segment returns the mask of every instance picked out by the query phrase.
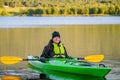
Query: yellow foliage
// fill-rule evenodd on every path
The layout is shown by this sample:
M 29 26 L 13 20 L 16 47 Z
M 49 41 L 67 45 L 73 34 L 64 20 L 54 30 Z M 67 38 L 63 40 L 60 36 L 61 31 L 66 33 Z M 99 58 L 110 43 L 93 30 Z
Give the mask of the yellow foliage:
M 5 8 L 7 12 L 20 12 L 20 8 Z

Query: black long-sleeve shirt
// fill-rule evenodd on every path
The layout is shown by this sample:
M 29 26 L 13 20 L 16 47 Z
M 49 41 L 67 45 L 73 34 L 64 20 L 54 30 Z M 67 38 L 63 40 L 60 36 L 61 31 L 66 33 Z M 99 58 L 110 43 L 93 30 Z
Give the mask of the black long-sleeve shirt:
M 51 50 L 49 45 L 48 45 L 46 46 L 45 46 L 42 53 L 40 57 L 48 58 L 52 58 L 54 55 L 55 54 L 53 50 Z M 65 53 L 64 54 L 66 59 L 68 56 L 67 52 L 64 46 Z

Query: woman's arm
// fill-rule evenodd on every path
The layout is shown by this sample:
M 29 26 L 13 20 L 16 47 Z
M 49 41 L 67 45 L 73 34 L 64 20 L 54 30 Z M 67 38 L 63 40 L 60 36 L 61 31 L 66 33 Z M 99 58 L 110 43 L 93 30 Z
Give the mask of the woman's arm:
M 50 58 L 50 54 L 49 56 L 50 52 L 50 48 L 47 44 L 47 46 L 45 46 L 42 53 L 40 57 L 49 58 Z

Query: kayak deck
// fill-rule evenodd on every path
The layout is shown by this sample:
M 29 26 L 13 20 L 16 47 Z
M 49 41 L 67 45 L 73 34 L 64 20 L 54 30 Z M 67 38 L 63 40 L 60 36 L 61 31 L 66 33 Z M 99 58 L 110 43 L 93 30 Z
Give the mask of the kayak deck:
M 107 75 L 111 70 L 111 68 L 104 67 L 100 67 L 90 63 L 84 62 L 77 62 L 77 60 L 62 59 L 51 59 L 47 61 L 45 62 L 47 63 L 44 63 L 40 61 L 29 61 L 29 65 L 30 64 L 35 67 L 39 69 L 46 70 L 51 70 L 61 72 L 65 72 L 75 74 L 86 75 L 100 77 L 105 77 L 105 75 Z M 36 58 L 32 56 L 28 56 L 28 59 L 36 59 Z

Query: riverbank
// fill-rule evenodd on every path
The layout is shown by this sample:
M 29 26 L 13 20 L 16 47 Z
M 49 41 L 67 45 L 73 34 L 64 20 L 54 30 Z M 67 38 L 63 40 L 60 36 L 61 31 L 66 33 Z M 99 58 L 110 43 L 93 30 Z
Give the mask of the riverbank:
M 56 12 L 56 8 L 43 8 L 37 7 L 39 8 L 31 7 L 24 7 L 12 8 L 8 7 L 6 8 L 0 8 L 0 16 L 43 16 L 41 17 L 46 16 L 120 16 L 120 12 L 119 12 L 120 10 L 116 8 L 113 12 L 112 10 L 112 13 L 108 11 L 103 10 L 105 9 L 102 10 L 102 8 L 96 7 L 88 7 L 87 12 L 85 12 L 85 7 L 81 8 L 82 9 L 78 8 L 72 10 L 74 11 L 72 13 L 71 8 L 63 9 L 58 9 Z M 109 9 L 109 8 L 110 7 L 106 8 Z

